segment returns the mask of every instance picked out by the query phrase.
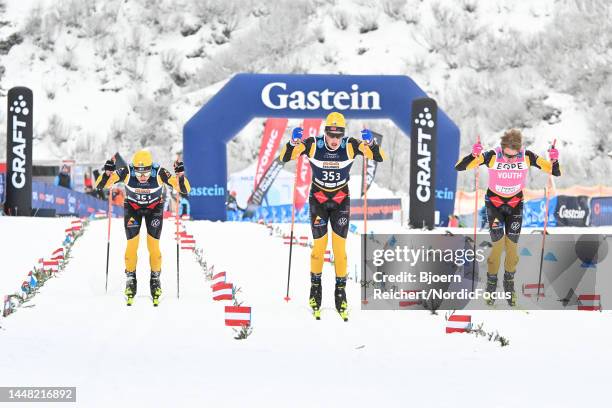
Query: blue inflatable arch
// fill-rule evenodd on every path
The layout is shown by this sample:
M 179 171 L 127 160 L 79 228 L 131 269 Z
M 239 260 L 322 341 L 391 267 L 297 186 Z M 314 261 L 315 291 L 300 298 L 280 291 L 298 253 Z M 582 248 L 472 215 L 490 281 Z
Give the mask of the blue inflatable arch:
M 291 118 L 323 118 L 331 111 L 340 111 L 349 119 L 391 119 L 409 138 L 411 131 L 411 100 L 428 96 L 408 76 L 347 75 L 237 74 L 203 107 L 185 124 L 183 132 L 183 147 L 185 164 L 192 187 L 190 195 L 191 213 L 194 219 L 226 220 L 225 202 L 227 179 L 227 161 L 226 144 L 231 140 L 254 118 L 280 117 Z M 438 110 L 438 137 L 436 169 L 436 210 L 440 211 L 440 219 L 445 220 L 453 211 L 457 177 L 454 165 L 459 154 L 459 129 L 443 111 Z M 399 177 L 410 177 L 406 174 Z

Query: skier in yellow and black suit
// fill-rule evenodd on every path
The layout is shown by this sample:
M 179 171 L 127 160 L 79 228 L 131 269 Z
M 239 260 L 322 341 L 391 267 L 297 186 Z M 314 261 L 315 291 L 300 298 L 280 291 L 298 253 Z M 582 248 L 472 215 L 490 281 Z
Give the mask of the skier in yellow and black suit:
M 331 224 L 332 236 L 332 248 L 334 253 L 336 278 L 335 299 L 336 308 L 344 320 L 348 319 L 345 289 L 347 271 L 346 240 L 348 233 L 350 213 L 350 198 L 348 185 L 350 169 L 356 156 L 362 155 L 381 163 L 384 158 L 384 153 L 374 140 L 370 131 L 366 129 L 362 130 L 362 141 L 345 135 L 346 123 L 343 115 L 333 111 L 326 119 L 324 135 L 308 138 L 302 141 L 302 129 L 298 127 L 293 130 L 291 139 L 282 150 L 280 158 L 284 162 L 297 159 L 303 153 L 309 160 L 313 174 L 309 200 L 311 223 L 314 245 L 311 255 L 311 288 L 309 301 L 316 318 L 320 318 L 321 297 L 322 299 L 321 276 L 328 239 L 328 224 Z
M 125 253 L 126 288 L 127 304 L 131 305 L 137 290 L 136 271 L 139 235 L 143 219 L 146 224 L 147 234 L 147 245 L 149 253 L 151 270 L 150 287 L 154 305 L 158 305 L 161 292 L 160 278 L 162 258 L 159 244 L 163 223 L 163 184 L 170 186 L 182 194 L 188 194 L 190 190 L 190 185 L 184 174 L 184 164 L 180 160 L 174 163 L 174 176 L 166 169 L 153 162 L 151 153 L 145 150 L 141 150 L 135 154 L 129 167 L 116 169 L 114 161 L 109 159 L 105 164 L 104 171 L 96 182 L 96 188 L 100 189 L 109 187 L 118 182 L 124 183 L 127 192 L 124 207 L 124 223 L 127 239 L 127 245 Z

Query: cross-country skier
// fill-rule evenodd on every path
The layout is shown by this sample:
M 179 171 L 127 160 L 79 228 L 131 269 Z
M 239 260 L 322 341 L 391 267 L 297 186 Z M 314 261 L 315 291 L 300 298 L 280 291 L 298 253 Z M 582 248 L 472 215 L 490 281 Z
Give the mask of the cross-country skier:
M 493 245 L 490 256 L 487 261 L 487 292 L 491 293 L 497 290 L 497 278 L 502 252 L 506 252 L 504 267 L 504 291 L 512 294 L 508 302 L 510 306 L 516 306 L 516 295 L 514 285 L 514 276 L 519 259 L 518 250 L 518 244 L 522 223 L 523 195 L 522 191 L 527 181 L 527 174 L 530 167 L 535 167 L 554 176 L 560 176 L 559 153 L 553 146 L 548 151 L 551 162 L 522 147 L 522 135 L 520 131 L 515 129 L 509 129 L 501 138 L 501 145 L 494 149 L 483 152 L 483 148 L 479 141 L 473 145 L 471 153 L 458 161 L 454 168 L 459 171 L 474 169 L 481 165 L 487 165 L 489 174 L 488 187 L 485 197 L 486 216 Z M 493 304 L 494 300 L 488 299 L 488 304 Z
M 311 227 L 314 240 L 314 245 L 311 254 L 311 286 L 309 302 L 317 319 L 320 317 L 320 311 L 322 295 L 321 277 L 328 238 L 328 223 L 331 227 L 332 245 L 335 262 L 336 283 L 335 290 L 335 307 L 344 320 L 348 319 L 346 295 L 345 291 L 347 271 L 346 240 L 348 232 L 350 215 L 350 198 L 348 185 L 350 169 L 356 156 L 361 155 L 379 162 L 384 161 L 384 154 L 368 129 L 362 129 L 361 134 L 362 140 L 346 136 L 346 124 L 344 116 L 337 112 L 332 112 L 326 118 L 324 135 L 302 139 L 303 129 L 299 127 L 293 129 L 291 138 L 282 151 L 280 157 L 283 162 L 297 159 L 301 155 L 306 155 L 312 168 L 312 182 L 309 199 Z
M 159 304 L 159 298 L 162 293 L 160 279 L 162 257 L 159 244 L 163 223 L 163 184 L 170 186 L 182 194 L 188 194 L 190 190 L 190 185 L 184 174 L 184 165 L 182 161 L 174 161 L 174 176 L 169 171 L 153 162 L 151 153 L 145 150 L 140 150 L 134 155 L 131 164 L 127 167 L 116 169 L 115 161 L 111 159 L 106 161 L 103 171 L 96 182 L 96 189 L 108 188 L 116 183 L 125 183 L 126 195 L 124 206 L 124 224 L 127 240 L 125 255 L 126 288 L 127 304 L 131 305 L 137 290 L 136 271 L 139 235 L 143 219 L 146 225 L 147 233 L 147 243 L 151 271 L 150 282 L 151 295 L 155 306 Z

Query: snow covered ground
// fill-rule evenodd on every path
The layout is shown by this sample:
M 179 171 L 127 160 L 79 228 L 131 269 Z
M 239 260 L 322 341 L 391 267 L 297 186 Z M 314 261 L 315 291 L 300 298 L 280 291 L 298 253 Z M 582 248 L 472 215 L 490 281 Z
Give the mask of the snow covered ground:
M 52 251 L 61 246 L 62 242 L 65 237 L 65 229 L 70 226 L 70 218 L 60 218 L 0 217 L 0 241 L 0 248 L 2 248 L 2 265 L 0 269 L 0 294 L 4 295 L 16 291 L 31 269 L 37 264 L 39 258 L 51 255 Z
M 469 335 L 444 333 L 444 312 L 436 316 L 421 311 L 360 311 L 358 285 L 350 280 L 347 288 L 351 310 L 349 323 L 343 322 L 332 309 L 333 273 L 329 264 L 324 268 L 322 321 L 312 320 L 306 303 L 309 285 L 309 249 L 295 246 L 291 283 L 291 302 L 284 302 L 287 267 L 287 247 L 260 225 L 228 222 L 186 222 L 187 230 L 194 235 L 207 260 L 228 274 L 228 280 L 241 288 L 240 299 L 253 308 L 253 333 L 247 340 L 235 341 L 231 329 L 224 327 L 223 305 L 212 301 L 209 286 L 190 252 L 181 252 L 181 298 L 176 299 L 175 250 L 172 227 L 166 224 L 162 237 L 164 294 L 159 308 L 153 308 L 148 297 L 147 253 L 142 243 L 138 271 L 139 291 L 133 308 L 123 305 L 123 252 L 125 240 L 121 220 L 113 221 L 108 295 L 104 293 L 106 220 L 93 221 L 73 249 L 73 258 L 60 277 L 49 281 L 25 308 L 0 321 L 0 385 L 77 386 L 77 405 L 85 407 L 130 406 L 248 406 L 283 407 L 379 406 L 386 403 L 402 406 L 431 406 L 510 407 L 521 406 L 564 407 L 598 405 L 607 397 L 607 367 L 612 363 L 610 313 L 491 311 L 472 312 L 473 320 L 511 339 L 509 348 Z M 46 249 L 41 239 L 55 234 L 60 222 L 56 220 L 9 219 L 0 217 L 0 227 L 17 231 L 35 221 L 39 237 L 29 240 L 28 250 L 17 239 L 1 243 L 5 259 L 20 258 Z M 349 272 L 358 258 L 358 235 L 349 235 Z M 376 230 L 394 230 L 391 223 L 371 223 Z M 306 233 L 308 226 L 297 225 L 297 234 Z

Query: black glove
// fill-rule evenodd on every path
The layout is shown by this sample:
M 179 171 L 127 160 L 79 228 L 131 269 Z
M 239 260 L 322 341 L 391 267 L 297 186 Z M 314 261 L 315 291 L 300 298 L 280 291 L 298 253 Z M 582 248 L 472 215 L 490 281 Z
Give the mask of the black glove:
M 184 167 L 184 163 L 181 161 L 178 160 L 174 162 L 174 170 L 176 174 L 181 173 L 182 173 L 185 171 Z
M 111 159 L 110 159 L 106 161 L 104 165 L 104 171 L 108 171 L 112 172 L 116 170 L 116 166 L 114 161 Z

